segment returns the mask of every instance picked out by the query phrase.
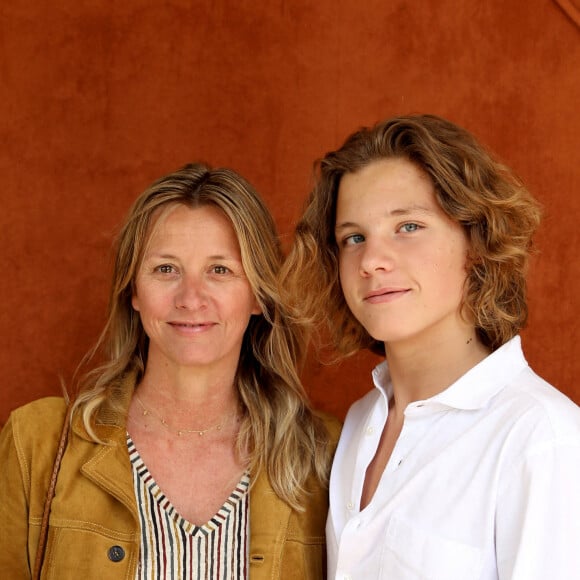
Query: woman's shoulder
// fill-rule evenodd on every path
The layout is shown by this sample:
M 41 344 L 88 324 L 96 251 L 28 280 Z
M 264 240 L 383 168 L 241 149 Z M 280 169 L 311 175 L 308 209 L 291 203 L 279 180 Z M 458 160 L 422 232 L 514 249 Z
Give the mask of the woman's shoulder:
M 44 440 L 50 439 L 52 433 L 59 433 L 62 428 L 62 424 L 65 417 L 67 406 L 65 400 L 61 397 L 52 396 L 35 400 L 13 410 L 9 416 L 8 420 L 2 431 L 7 429 L 12 431 L 14 437 Z
M 329 434 L 330 442 L 334 444 L 338 442 L 342 428 L 342 424 L 340 420 L 332 415 L 326 412 L 320 410 L 316 410 L 315 413 L 322 421 Z
M 41 420 L 52 422 L 56 418 L 64 418 L 66 411 L 67 405 L 63 397 L 53 396 L 41 398 L 28 403 L 12 411 L 11 415 L 20 418 L 35 418 Z
M 47 397 L 29 403 L 14 410 L 10 415 L 0 434 L 0 463 L 5 462 L 8 467 L 14 474 L 20 471 L 22 477 L 30 482 L 37 475 L 42 478 L 49 470 L 53 462 L 56 451 L 66 412 L 66 403 L 62 397 Z

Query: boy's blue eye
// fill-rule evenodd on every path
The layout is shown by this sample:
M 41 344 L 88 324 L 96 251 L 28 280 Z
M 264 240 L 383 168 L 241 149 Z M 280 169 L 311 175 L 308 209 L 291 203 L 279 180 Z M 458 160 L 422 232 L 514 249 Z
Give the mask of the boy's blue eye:
M 363 235 L 359 234 L 354 234 L 347 237 L 343 240 L 343 244 L 346 245 L 353 245 L 362 243 L 365 239 Z
M 419 229 L 419 228 L 418 224 L 414 223 L 407 223 L 402 225 L 400 229 L 407 233 L 413 232 Z

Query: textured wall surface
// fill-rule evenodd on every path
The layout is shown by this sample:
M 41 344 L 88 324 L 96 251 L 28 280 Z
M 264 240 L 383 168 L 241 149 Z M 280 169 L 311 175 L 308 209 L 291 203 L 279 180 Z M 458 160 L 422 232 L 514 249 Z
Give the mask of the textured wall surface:
M 154 179 L 194 159 L 235 168 L 256 185 L 270 205 L 286 244 L 310 186 L 313 160 L 340 144 L 350 131 L 394 114 L 417 112 L 438 113 L 470 129 L 517 172 L 543 204 L 545 215 L 530 276 L 530 323 L 523 336 L 528 359 L 538 372 L 580 403 L 580 328 L 579 317 L 580 271 L 580 160 L 580 37 L 577 1 L 527 0 L 427 0 L 415 3 L 409 0 L 339 0 L 259 2 L 255 0 L 165 0 L 25 2 L 14 0 L 0 5 L 0 246 L 4 252 L 4 275 L 0 290 L 0 367 L 4 376 L 0 396 L 0 424 L 12 408 L 40 396 L 59 392 L 61 377 L 68 382 L 79 360 L 98 336 L 105 317 L 112 239 L 132 200 Z M 331 368 L 312 362 L 305 373 L 305 383 L 317 405 L 342 417 L 352 401 L 370 388 L 369 369 L 377 360 L 365 355 Z

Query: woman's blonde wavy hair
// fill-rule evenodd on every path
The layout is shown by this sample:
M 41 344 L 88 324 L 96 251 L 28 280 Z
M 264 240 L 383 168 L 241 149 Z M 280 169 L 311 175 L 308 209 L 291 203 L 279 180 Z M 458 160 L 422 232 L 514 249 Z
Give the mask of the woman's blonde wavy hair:
M 347 356 L 365 347 L 384 356 L 384 344 L 373 339 L 351 313 L 343 297 L 338 274 L 338 248 L 334 234 L 337 196 L 342 175 L 356 172 L 374 161 L 392 158 L 408 159 L 426 173 L 434 185 L 437 201 L 448 216 L 463 227 L 469 240 L 468 273 L 463 312 L 474 321 L 480 341 L 491 349 L 496 349 L 518 333 L 525 325 L 528 312 L 526 300 L 526 272 L 533 234 L 539 223 L 540 213 L 538 204 L 512 172 L 492 157 L 470 133 L 447 120 L 433 115 L 411 115 L 393 118 L 353 133 L 338 150 L 329 153 L 317 163 L 317 180 L 296 230 L 294 243 L 281 274 L 282 286 L 293 301 L 296 316 L 316 327 L 326 327 L 330 333 L 330 339 L 339 354 Z
M 135 374 L 137 385 L 145 371 L 149 341 L 141 323 L 140 317 L 131 304 L 137 273 L 157 214 L 177 204 L 193 208 L 208 205 L 219 207 L 231 221 L 239 242 L 244 270 L 262 311 L 261 315 L 253 315 L 244 336 L 236 379 L 236 384 L 244 413 L 238 439 L 238 449 L 249 454 L 248 467 L 253 475 L 265 469 L 277 495 L 299 510 L 302 496 L 306 491 L 306 480 L 313 472 L 323 484 L 327 481 L 331 450 L 328 444 L 328 434 L 321 419 L 313 413 L 298 375 L 305 351 L 304 328 L 292 322 L 278 290 L 277 277 L 283 259 L 273 219 L 257 192 L 243 177 L 228 169 L 213 169 L 200 163 L 188 165 L 158 180 L 135 201 L 118 238 L 107 322 L 99 340 L 86 358 L 85 364 L 100 351 L 105 361 L 83 378 L 74 406 L 82 415 L 86 430 L 97 440 L 92 426 L 97 418 L 126 412 L 127 393 L 122 391 L 129 373 Z

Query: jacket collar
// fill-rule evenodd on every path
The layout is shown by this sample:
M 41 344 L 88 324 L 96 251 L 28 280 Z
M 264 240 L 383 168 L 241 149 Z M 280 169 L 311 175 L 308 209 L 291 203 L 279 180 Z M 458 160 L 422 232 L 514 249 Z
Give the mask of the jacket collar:
M 81 439 L 95 446 L 95 452 L 89 455 L 89 460 L 82 464 L 81 469 L 82 474 L 101 488 L 115 497 L 129 509 L 137 520 L 137 511 L 131 466 L 126 441 L 126 425 L 128 409 L 135 386 L 137 374 L 131 371 L 118 386 L 120 411 L 113 411 L 106 407 L 98 413 L 93 428 L 96 435 L 104 444 L 95 443 L 88 433 L 79 414 L 74 417 L 72 427 L 73 433 Z
M 137 520 L 137 511 L 131 466 L 126 443 L 126 432 L 124 428 L 118 427 L 110 427 L 106 445 L 100 445 L 96 453 L 86 462 L 82 465 L 81 470 L 84 476 L 116 498 L 128 508 Z M 113 429 L 117 431 L 111 433 Z

